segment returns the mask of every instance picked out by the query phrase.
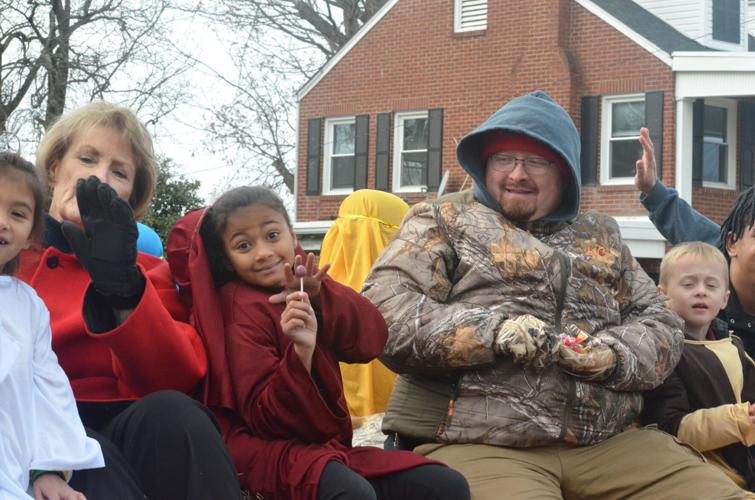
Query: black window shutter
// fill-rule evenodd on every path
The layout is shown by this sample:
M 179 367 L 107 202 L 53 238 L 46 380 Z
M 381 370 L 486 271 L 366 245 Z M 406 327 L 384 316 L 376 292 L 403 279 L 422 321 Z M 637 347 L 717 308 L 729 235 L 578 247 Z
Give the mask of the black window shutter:
M 598 118 L 599 96 L 583 96 L 581 100 L 581 182 L 583 186 L 592 185 L 596 185 L 597 175 L 598 132 L 599 128 Z M 602 154 L 608 154 L 607 151 Z
M 429 192 L 437 191 L 441 180 L 442 156 L 443 120 L 443 108 L 437 108 L 428 110 L 429 131 L 428 129 L 427 174 L 426 186 Z
M 367 188 L 368 168 L 369 127 L 369 115 L 358 115 L 355 120 L 356 124 L 355 137 L 355 161 L 354 190 Z
M 753 185 L 753 171 L 755 156 L 755 104 L 747 102 L 740 102 L 738 116 L 741 141 L 740 142 L 740 190 L 745 190 L 749 188 Z
M 692 150 L 692 180 L 694 186 L 701 186 L 703 179 L 703 149 L 704 121 L 704 108 L 705 104 L 703 99 L 696 99 L 693 103 L 693 127 Z
M 663 151 L 663 121 L 664 115 L 663 111 L 664 99 L 664 95 L 662 91 L 655 91 L 645 93 L 645 126 L 649 129 L 650 137 L 653 143 L 655 153 L 658 179 L 662 179 Z
M 308 119 L 307 152 L 306 177 L 306 195 L 311 196 L 319 195 L 321 191 L 320 184 L 321 146 L 322 118 Z
M 389 187 L 390 139 L 391 112 L 377 113 L 376 152 L 376 170 L 375 189 L 386 191 L 390 191 Z

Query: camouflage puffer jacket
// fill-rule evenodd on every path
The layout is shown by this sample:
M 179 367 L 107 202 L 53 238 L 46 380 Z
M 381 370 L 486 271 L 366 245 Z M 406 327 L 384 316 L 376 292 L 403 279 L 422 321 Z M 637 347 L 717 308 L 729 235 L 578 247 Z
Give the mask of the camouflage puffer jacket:
M 514 225 L 498 213 L 475 201 L 469 191 L 413 206 L 397 235 L 377 260 L 362 292 L 379 308 L 389 326 L 389 338 L 381 360 L 400 375 L 384 420 L 384 430 L 427 441 L 528 447 L 560 442 L 584 445 L 596 443 L 624 430 L 641 412 L 641 391 L 657 387 L 677 364 L 683 343 L 682 320 L 664 306 L 663 298 L 622 241 L 618 226 L 612 218 L 588 212 L 569 222 L 532 223 L 525 230 Z M 507 356 L 496 356 L 491 346 L 503 320 L 528 313 L 546 322 L 554 336 L 570 323 L 608 343 L 615 351 L 618 366 L 607 380 L 589 384 L 563 372 L 555 362 L 555 354 L 546 354 L 539 364 L 528 366 L 516 364 Z

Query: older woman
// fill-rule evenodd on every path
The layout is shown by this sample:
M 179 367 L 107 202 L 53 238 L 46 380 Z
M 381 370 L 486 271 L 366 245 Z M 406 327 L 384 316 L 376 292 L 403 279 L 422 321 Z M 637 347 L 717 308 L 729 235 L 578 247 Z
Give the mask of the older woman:
M 90 498 L 130 498 L 175 499 L 238 498 L 240 490 L 232 462 L 208 410 L 182 393 L 191 391 L 206 372 L 206 355 L 196 331 L 187 323 L 187 312 L 179 300 L 166 262 L 136 250 L 137 232 L 135 218 L 145 214 L 157 181 L 151 138 L 145 128 L 128 109 L 97 101 L 66 114 L 43 136 L 36 162 L 50 189 L 51 197 L 43 246 L 24 252 L 19 277 L 32 285 L 50 310 L 53 347 L 71 383 L 83 421 L 102 445 L 107 465 L 104 470 L 77 473 L 71 481 Z

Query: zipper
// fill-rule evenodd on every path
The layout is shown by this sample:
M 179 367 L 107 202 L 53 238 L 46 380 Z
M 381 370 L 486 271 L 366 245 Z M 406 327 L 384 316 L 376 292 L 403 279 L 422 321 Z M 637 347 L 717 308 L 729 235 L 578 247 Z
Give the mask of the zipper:
M 561 266 L 560 290 L 558 292 L 556 299 L 556 307 L 554 324 L 556 332 L 560 333 L 562 329 L 563 318 L 562 318 L 566 292 L 568 281 L 568 277 L 571 271 L 571 264 L 569 259 L 556 250 L 555 254 Z M 569 414 L 574 401 L 576 397 L 576 382 L 574 377 L 568 376 L 568 383 L 567 398 L 561 416 L 561 429 L 559 437 L 559 441 L 563 441 L 566 435 Z
M 451 393 L 451 397 L 449 400 L 448 409 L 445 418 L 441 421 L 437 431 L 436 436 L 439 437 L 444 433 L 446 428 L 450 424 L 450 420 L 453 418 L 454 412 L 454 403 L 458 396 L 460 391 L 460 387 L 459 378 L 457 378 L 455 382 L 453 382 L 451 386 L 452 390 Z

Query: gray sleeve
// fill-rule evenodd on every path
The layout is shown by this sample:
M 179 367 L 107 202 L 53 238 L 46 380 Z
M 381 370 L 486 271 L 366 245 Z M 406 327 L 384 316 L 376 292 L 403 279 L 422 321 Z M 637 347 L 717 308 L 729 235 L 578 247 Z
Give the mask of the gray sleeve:
M 661 182 L 657 181 L 654 187 L 648 194 L 640 194 L 640 200 L 643 205 L 648 210 L 650 219 L 663 237 L 673 244 L 689 241 L 703 241 L 719 247 L 720 237 L 720 228 L 717 224 L 696 211 L 684 200 L 680 199 L 676 190 L 664 186 Z

